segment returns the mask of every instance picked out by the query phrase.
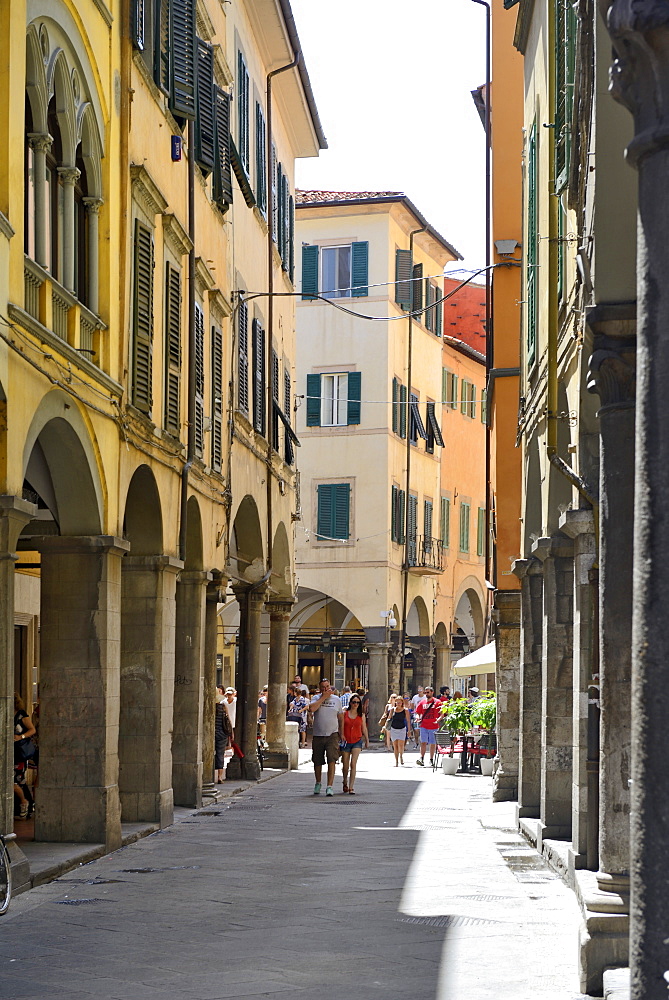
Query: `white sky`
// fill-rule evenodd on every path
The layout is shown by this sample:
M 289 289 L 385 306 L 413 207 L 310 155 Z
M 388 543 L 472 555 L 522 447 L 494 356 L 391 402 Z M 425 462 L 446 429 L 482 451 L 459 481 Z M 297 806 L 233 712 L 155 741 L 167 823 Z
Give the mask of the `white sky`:
M 474 268 L 485 265 L 484 210 L 484 131 L 470 92 L 485 81 L 485 8 L 468 0 L 316 0 L 290 0 L 328 147 L 317 159 L 297 160 L 296 175 L 298 188 L 340 190 L 403 190 L 424 216 L 465 258 L 463 266 Z

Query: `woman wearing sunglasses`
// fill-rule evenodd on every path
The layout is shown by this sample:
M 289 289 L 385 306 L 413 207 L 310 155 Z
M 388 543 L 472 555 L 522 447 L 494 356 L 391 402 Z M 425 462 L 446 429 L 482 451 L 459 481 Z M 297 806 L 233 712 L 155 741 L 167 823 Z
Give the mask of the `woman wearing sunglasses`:
M 406 741 L 411 734 L 412 728 L 410 713 L 402 696 L 396 696 L 390 711 L 387 727 L 389 731 L 395 758 L 395 766 L 404 764 L 403 755 Z
M 343 781 L 343 793 L 355 794 L 354 787 L 357 761 L 364 743 L 365 747 L 370 747 L 366 722 L 362 707 L 362 701 L 359 695 L 353 694 L 349 702 L 348 708 L 344 715 L 342 753 Z

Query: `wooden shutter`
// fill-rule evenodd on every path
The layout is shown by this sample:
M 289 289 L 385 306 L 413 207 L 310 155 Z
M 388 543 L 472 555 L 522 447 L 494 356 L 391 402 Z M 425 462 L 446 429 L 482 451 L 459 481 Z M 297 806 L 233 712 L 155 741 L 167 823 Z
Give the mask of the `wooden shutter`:
M 334 526 L 333 537 L 343 539 L 348 539 L 350 532 L 350 484 L 346 483 L 344 484 L 336 484 L 334 488 Z
M 528 202 L 527 213 L 527 244 L 526 284 L 527 320 L 526 343 L 528 368 L 534 363 L 536 356 L 537 298 L 538 273 L 537 234 L 538 205 L 537 200 L 537 139 L 535 122 L 531 129 L 528 144 L 527 177 Z
M 286 369 L 286 364 L 284 360 L 284 415 L 288 423 L 291 424 L 292 394 L 292 390 L 290 373 Z M 284 437 L 285 457 L 286 464 L 293 464 L 294 458 L 294 450 L 290 434 L 286 428 Z
M 318 507 L 317 520 L 317 538 L 322 539 L 348 539 L 350 528 L 350 484 L 319 484 L 317 490 Z
M 400 425 L 399 402 L 400 390 L 400 385 L 399 380 L 395 377 L 393 377 L 392 384 L 392 429 L 393 433 L 398 434 Z
M 440 525 L 440 535 L 442 543 L 445 548 L 449 548 L 450 534 L 450 501 L 448 498 L 442 497 L 440 501 L 441 510 Z
M 402 385 L 400 387 L 400 403 L 399 407 L 400 423 L 399 433 L 401 438 L 405 439 L 407 432 L 408 391 L 406 386 Z
M 368 257 L 369 245 L 367 241 L 352 242 L 352 297 L 362 297 L 368 295 Z
M 202 457 L 204 450 L 204 391 L 205 387 L 204 364 L 204 313 L 199 304 L 195 302 L 195 448 L 198 455 Z
M 434 330 L 435 334 L 439 337 L 442 337 L 443 331 L 443 316 L 444 304 L 441 300 L 443 296 L 443 292 L 441 288 L 437 287 L 434 290 L 435 295 L 434 316 L 435 321 Z
M 415 544 L 417 533 L 417 497 L 413 494 L 409 494 L 408 501 L 408 513 L 407 528 L 409 541 Z
M 279 368 L 279 360 L 277 352 L 272 349 L 271 356 L 271 382 L 272 398 L 276 404 L 272 408 L 271 418 L 272 438 L 272 446 L 277 453 L 279 449 L 279 418 L 278 414 L 279 400 L 280 373 Z
M 411 253 L 407 250 L 396 249 L 395 274 L 395 301 L 405 309 L 411 309 L 412 297 L 411 285 L 412 267 Z
M 132 0 L 131 7 L 131 36 L 133 44 L 137 49 L 143 51 L 145 46 L 146 4 L 147 0 Z
M 196 0 L 171 0 L 170 13 L 171 84 L 169 105 L 171 110 L 180 117 L 193 120 L 196 115 L 196 27 L 195 22 Z
M 470 386 L 470 399 L 469 416 L 474 420 L 476 416 L 476 386 L 472 383 Z
M 461 392 L 460 407 L 461 413 L 466 414 L 468 413 L 469 405 L 469 384 L 464 378 L 461 382 Z
M 356 425 L 360 423 L 361 415 L 361 372 L 349 372 L 347 377 L 348 391 L 347 418 L 347 424 L 352 425 Z
M 560 191 L 567 182 L 570 162 L 571 142 L 571 125 L 574 95 L 575 71 L 575 44 L 577 28 L 577 16 L 571 3 L 566 3 L 562 0 L 555 0 L 555 33 L 556 49 L 555 72 L 555 96 L 556 104 L 554 118 L 556 191 Z
M 302 299 L 307 300 L 315 298 L 318 294 L 319 247 L 315 245 L 302 246 Z
M 396 542 L 398 541 L 398 494 L 399 490 L 395 485 L 391 485 L 391 541 Z
M 195 123 L 195 160 L 206 175 L 213 169 L 215 161 L 215 116 L 214 93 L 213 56 L 213 47 L 198 37 L 197 42 L 197 115 Z
M 319 484 L 317 488 L 317 539 L 328 539 L 334 537 L 332 534 L 332 528 L 334 501 L 334 485 L 330 484 Z
M 267 206 L 266 189 L 266 174 L 267 170 L 266 157 L 266 125 L 261 105 L 257 101 L 255 107 L 256 112 L 255 119 L 255 154 L 256 176 L 256 199 L 257 205 L 262 214 L 266 215 Z
M 432 538 L 433 506 L 432 500 L 424 499 L 424 539 L 426 543 L 431 542 Z
M 284 172 L 282 179 L 282 212 L 283 218 L 282 231 L 281 257 L 283 270 L 287 272 L 289 268 L 289 239 L 290 235 L 289 192 L 288 175 Z
M 239 306 L 238 315 L 238 395 L 237 400 L 239 409 L 248 414 L 249 410 L 248 360 L 248 308 L 246 303 L 242 301 Z
M 216 160 L 214 175 L 213 192 L 214 202 L 224 213 L 232 202 L 232 189 L 230 151 L 230 95 L 216 86 L 215 91 Z
M 154 55 L 154 80 L 167 96 L 170 92 L 171 79 L 170 12 L 170 0 L 156 0 L 156 51 Z
M 153 291 L 154 247 L 152 230 L 136 219 L 135 224 L 133 286 L 132 400 L 133 405 L 146 414 L 150 414 L 152 402 L 152 350 L 153 328 Z
M 416 313 L 423 309 L 423 290 L 422 286 L 423 268 L 423 264 L 414 264 L 412 274 L 413 278 L 412 287 L 412 298 L 411 311 Z M 424 315 L 417 315 L 413 318 L 424 323 Z
M 253 380 L 253 426 L 256 431 L 264 435 L 265 431 L 265 332 L 258 320 L 254 319 L 252 323 Z
M 450 392 L 450 396 L 449 394 L 451 408 L 457 409 L 458 405 L 458 383 L 459 379 L 457 375 L 451 373 Z
M 295 222 L 294 199 L 292 194 L 289 199 L 289 248 L 288 273 L 291 284 L 294 284 L 294 270 L 295 254 L 294 250 L 295 246 L 294 231 Z
M 249 168 L 249 76 L 244 57 L 241 51 L 238 51 L 237 84 L 236 97 L 237 101 L 238 147 L 239 156 L 243 167 L 248 175 Z
M 181 271 L 166 261 L 165 289 L 164 338 L 165 364 L 165 389 L 164 422 L 165 429 L 179 437 L 181 428 L 180 409 L 181 338 Z
M 484 388 L 481 393 L 481 397 L 480 418 L 483 424 L 488 424 L 487 405 L 487 392 Z
M 273 241 L 278 244 L 279 208 L 278 199 L 279 201 L 278 178 L 278 167 L 276 149 L 273 143 L 271 154 L 271 179 L 272 183 L 271 194 L 271 205 L 272 231 Z
M 470 509 L 470 505 L 465 503 L 461 503 L 460 508 L 460 551 L 465 552 L 469 552 Z
M 397 541 L 402 545 L 405 541 L 405 533 L 406 495 L 404 490 L 400 489 L 398 492 L 398 536 Z
M 211 367 L 212 383 L 211 388 L 212 408 L 211 468 L 218 473 L 222 470 L 222 427 L 223 405 L 223 339 L 222 332 L 217 326 L 212 326 L 211 357 Z
M 477 555 L 480 556 L 484 554 L 485 536 L 485 508 L 478 508 L 477 529 Z
M 431 308 L 433 299 L 432 294 L 432 287 L 429 279 L 425 278 L 425 304 L 424 323 L 428 331 L 433 332 L 433 319 L 432 308 Z
M 277 193 L 276 210 L 275 214 L 276 218 L 276 225 L 275 230 L 277 247 L 280 256 L 282 256 L 283 242 L 283 229 L 284 223 L 283 200 L 284 189 L 283 182 L 283 169 L 281 163 L 277 163 L 276 172 L 276 189 Z
M 307 426 L 320 426 L 321 422 L 321 376 L 318 374 L 307 374 L 307 406 L 306 404 L 307 415 L 306 422 Z
M 449 376 L 450 374 L 447 368 L 442 368 L 442 390 L 441 395 L 442 399 L 442 403 L 447 403 L 448 401 Z

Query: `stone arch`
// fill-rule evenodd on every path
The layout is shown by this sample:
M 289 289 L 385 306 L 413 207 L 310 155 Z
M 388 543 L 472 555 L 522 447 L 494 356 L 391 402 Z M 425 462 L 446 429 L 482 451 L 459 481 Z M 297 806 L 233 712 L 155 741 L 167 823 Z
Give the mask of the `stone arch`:
M 45 133 L 47 129 L 47 116 L 48 94 L 44 61 L 36 25 L 29 25 L 26 38 L 26 92 L 31 110 L 34 130 L 39 133 Z
M 291 597 L 293 591 L 289 542 L 287 530 L 283 522 L 279 522 L 275 534 L 272 549 L 272 572 L 270 580 L 270 588 L 273 594 L 279 597 Z
M 573 499 L 572 486 L 565 476 L 552 465 L 548 465 L 549 485 L 548 494 L 547 527 L 548 533 L 552 534 L 558 530 L 560 514 L 570 507 Z M 571 434 L 568 398 L 564 382 L 560 382 L 558 388 L 557 450 L 558 455 L 567 465 L 571 465 L 571 456 L 569 449 L 571 442 Z
M 445 623 L 439 622 L 436 627 L 434 634 L 435 642 L 438 645 L 443 646 L 449 644 L 449 631 Z
M 95 535 L 103 532 L 105 492 L 97 458 L 98 451 L 82 413 L 73 399 L 61 390 L 55 388 L 43 398 L 33 418 L 25 443 L 23 460 L 24 478 L 50 509 L 61 535 Z
M 485 605 L 478 582 L 475 578 L 469 577 L 463 583 L 455 603 L 455 623 L 466 635 L 472 649 L 476 649 L 483 644 L 485 625 Z
M 75 106 L 71 75 L 66 56 L 64 51 L 58 47 L 52 55 L 47 70 L 47 80 L 49 84 L 49 97 L 54 99 L 54 108 L 61 134 L 63 165 L 74 165 L 76 157 L 77 137 Z
M 161 554 L 163 550 L 163 530 L 161 501 L 154 475 L 148 465 L 141 465 L 133 474 L 126 497 L 123 531 L 124 537 L 130 542 L 132 555 L 150 555 Z
M 256 582 L 264 576 L 264 554 L 262 533 L 257 505 L 255 499 L 247 494 L 240 503 L 233 521 L 230 543 L 230 559 L 233 564 L 231 575 L 243 578 L 251 582 Z
M 94 113 L 90 103 L 85 103 L 80 110 L 77 121 L 81 147 L 80 154 L 86 170 L 86 182 L 87 192 L 89 197 L 101 199 L 103 194 L 102 187 L 102 174 L 101 170 L 102 144 Z
M 418 596 L 412 601 L 407 617 L 407 621 L 406 632 L 407 636 L 429 636 L 431 633 L 429 616 L 426 604 L 422 597 Z
M 204 566 L 203 543 L 203 534 L 200 508 L 196 498 L 192 495 L 188 500 L 186 514 L 186 540 L 185 567 L 186 571 L 197 570 L 202 570 Z
M 523 522 L 523 531 L 524 557 L 530 557 L 534 539 L 542 536 L 542 487 L 538 437 L 534 435 L 529 443 L 526 455 L 525 484 L 524 495 L 525 502 Z

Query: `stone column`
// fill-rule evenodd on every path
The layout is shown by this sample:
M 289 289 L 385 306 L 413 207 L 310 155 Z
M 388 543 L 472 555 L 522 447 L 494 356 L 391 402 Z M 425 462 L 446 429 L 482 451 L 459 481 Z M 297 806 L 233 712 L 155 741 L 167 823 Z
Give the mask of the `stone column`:
M 450 647 L 448 643 L 439 642 L 435 642 L 435 690 L 438 695 L 440 687 L 448 685 L 450 676 Z
M 286 698 L 289 663 L 289 628 L 291 612 L 294 600 L 270 600 L 266 606 L 270 619 L 268 698 L 267 707 L 267 741 L 269 745 L 268 766 L 278 768 L 290 768 L 290 757 L 286 742 Z
M 205 617 L 204 683 L 203 694 L 203 791 L 211 795 L 215 794 L 214 775 L 215 745 L 216 685 L 216 666 L 218 623 L 218 605 L 224 601 L 224 594 L 227 587 L 227 581 L 219 571 L 212 571 L 212 579 L 206 590 Z
M 391 643 L 387 642 L 372 643 L 366 642 L 369 658 L 369 703 L 368 726 L 370 739 L 378 737 L 381 729 L 378 722 L 383 714 L 390 693 L 388 683 L 388 652 L 391 647 Z
M 669 380 L 669 287 L 665 278 L 669 264 L 669 201 L 666 188 L 669 163 L 669 5 L 655 0 L 600 0 L 600 6 L 613 41 L 614 59 L 612 74 L 614 96 L 629 108 L 634 118 L 634 137 L 627 151 L 627 159 L 639 172 L 637 284 L 638 304 L 638 377 L 640 390 L 636 397 L 636 434 L 633 587 L 632 701 L 631 884 L 631 922 L 630 941 L 631 993 L 633 1000 L 665 1000 L 667 993 L 666 971 L 669 967 L 669 883 L 666 864 L 669 853 L 669 826 L 664 794 L 669 746 L 669 691 L 666 680 L 669 657 L 669 634 L 666 624 L 669 595 L 669 520 L 665 511 L 669 489 L 669 426 L 664 418 Z M 623 857 L 615 858 L 613 845 L 604 844 L 603 856 L 622 863 Z M 630 521 L 616 525 L 617 537 L 630 530 Z
M 493 801 L 515 801 L 518 796 L 520 696 L 520 629 L 521 591 L 496 591 L 493 613 L 496 625 L 496 680 L 497 702 L 497 749 L 498 765 L 495 772 L 493 788 Z
M 28 137 L 33 150 L 34 166 L 35 225 L 35 252 L 36 260 L 42 267 L 49 268 L 50 249 L 47 245 L 47 229 L 46 225 L 49 208 L 47 201 L 46 168 L 46 156 L 51 147 L 53 140 L 49 133 L 31 133 Z
M 414 680 L 414 689 L 417 690 L 418 685 L 427 686 L 433 686 L 433 669 L 434 657 L 431 647 L 414 647 L 413 652 L 415 665 Z
M 97 315 L 99 310 L 99 214 L 103 203 L 102 199 L 90 197 L 84 197 L 83 202 L 86 207 L 88 222 L 88 281 L 87 294 L 88 300 L 87 305 L 91 312 Z
M 572 706 L 573 578 L 573 542 L 564 536 L 556 534 L 548 538 L 539 538 L 533 547 L 533 552 L 543 563 L 542 714 L 541 745 L 541 784 L 540 815 L 543 839 L 567 839 L 571 837 Z
M 573 540 L 574 551 L 573 614 L 573 679 L 572 702 L 573 713 L 572 730 L 573 734 L 572 801 L 572 835 L 571 864 L 577 869 L 588 867 L 588 845 L 591 825 L 597 825 L 597 800 L 591 802 L 588 751 L 589 696 L 593 671 L 593 629 L 596 594 L 593 588 L 591 575 L 596 559 L 595 529 L 594 516 L 591 509 L 576 509 L 564 512 L 560 518 L 559 525 L 562 532 Z
M 172 760 L 172 732 L 175 662 L 176 575 L 184 567 L 181 562 L 168 556 L 138 556 L 126 555 L 122 562 L 121 587 L 121 659 L 119 751 L 119 787 L 123 821 L 128 822 L 152 822 L 164 827 L 173 823 Z
M 75 255 L 75 242 L 76 238 L 74 222 L 74 188 L 80 176 L 80 171 L 74 167 L 59 167 L 58 172 L 63 188 L 63 263 L 62 283 L 68 291 L 74 293 L 75 289 L 74 273 Z
M 400 690 L 400 680 L 401 654 L 398 648 L 393 645 L 389 651 L 388 658 L 389 690 L 398 692 L 404 694 Z
M 37 511 L 34 505 L 15 496 L 0 496 L 0 735 L 0 773 L 2 780 L 0 787 L 0 830 L 4 833 L 11 833 L 13 829 L 14 799 L 13 789 L 14 743 L 14 731 L 13 727 L 14 707 L 13 696 L 15 687 L 14 662 L 14 591 L 16 552 L 17 541 L 21 531 Z
M 126 540 L 108 536 L 42 536 L 33 541 L 41 556 L 40 715 L 40 780 L 35 827 L 36 840 L 104 843 L 108 851 L 118 848 L 121 842 L 118 747 L 120 708 L 121 559 L 130 546 Z
M 537 558 L 515 560 L 512 570 L 521 582 L 521 595 L 519 731 L 518 814 L 519 818 L 539 816 L 541 775 L 541 674 L 543 631 L 543 565 Z
M 240 607 L 240 645 L 238 665 L 237 688 L 238 694 L 235 733 L 244 757 L 242 761 L 233 756 L 226 769 L 226 779 L 236 779 L 257 780 L 261 774 L 257 756 L 257 707 L 260 672 L 260 641 L 261 617 L 266 596 L 266 589 L 256 590 L 246 585 L 234 585 L 233 590 Z
M 206 589 L 212 575 L 204 571 L 182 571 L 177 585 L 176 602 L 176 623 L 174 713 L 172 749 L 172 779 L 175 805 L 200 807 L 202 800 L 203 760 L 203 721 L 205 610 Z

